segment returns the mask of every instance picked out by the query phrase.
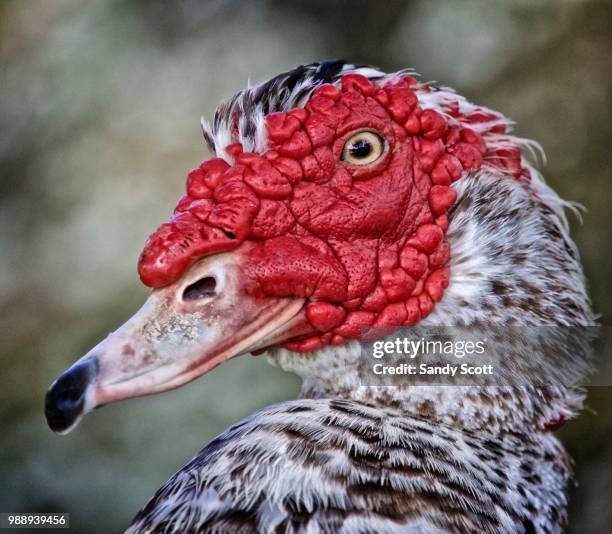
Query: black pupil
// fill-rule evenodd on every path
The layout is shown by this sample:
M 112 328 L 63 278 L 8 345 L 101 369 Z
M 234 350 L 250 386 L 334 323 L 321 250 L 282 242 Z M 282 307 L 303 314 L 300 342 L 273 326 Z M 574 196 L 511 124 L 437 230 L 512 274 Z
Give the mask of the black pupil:
M 360 139 L 354 142 L 353 142 L 349 150 L 352 157 L 359 158 L 365 158 L 370 154 L 372 150 L 372 146 L 370 142 L 366 139 Z

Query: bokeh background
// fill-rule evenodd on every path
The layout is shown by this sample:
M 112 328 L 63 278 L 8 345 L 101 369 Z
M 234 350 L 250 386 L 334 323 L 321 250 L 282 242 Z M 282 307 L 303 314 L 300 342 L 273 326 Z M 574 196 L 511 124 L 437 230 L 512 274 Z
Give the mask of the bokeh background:
M 118 532 L 160 484 L 218 432 L 259 407 L 297 395 L 299 382 L 257 358 L 243 357 L 177 391 L 109 406 L 87 417 L 76 431 L 62 438 L 47 430 L 42 412 L 44 392 L 56 375 L 122 322 L 138 307 L 147 294 L 135 272 L 137 256 L 147 236 L 170 212 L 181 193 L 187 171 L 208 156 L 200 134 L 199 116 L 210 116 L 216 104 L 247 84 L 317 59 L 340 57 L 392 70 L 412 66 L 426 78 L 452 85 L 472 100 L 502 111 L 517 121 L 517 134 L 539 140 L 549 157 L 544 176 L 565 197 L 582 203 L 587 209 L 582 226 L 573 220 L 573 232 L 582 254 L 594 304 L 605 325 L 612 321 L 612 242 L 610 152 L 612 141 L 612 4 L 604 1 L 515 1 L 278 0 L 147 1 L 3 0 L 0 4 L 0 468 L 0 511 L 66 511 L 72 514 L 73 532 Z M 572 488 L 571 532 L 606 532 L 612 523 L 612 390 L 594 388 L 589 391 L 588 410 L 559 433 L 575 459 L 577 486 Z

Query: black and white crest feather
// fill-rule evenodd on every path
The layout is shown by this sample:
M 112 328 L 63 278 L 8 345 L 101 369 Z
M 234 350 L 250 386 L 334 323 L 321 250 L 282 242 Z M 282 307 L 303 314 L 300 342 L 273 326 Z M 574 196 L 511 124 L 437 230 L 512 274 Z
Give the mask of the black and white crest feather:
M 383 78 L 385 74 L 374 68 L 354 65 L 341 60 L 331 60 L 322 62 L 303 65 L 274 77 L 260 84 L 248 88 L 235 94 L 232 98 L 218 107 L 215 112 L 212 125 L 202 120 L 202 126 L 205 140 L 210 150 L 222 158 L 227 145 L 236 141 L 242 143 L 245 150 L 258 152 L 265 151 L 266 143 L 264 116 L 271 113 L 287 111 L 293 108 L 302 106 L 314 90 L 319 86 L 326 83 L 337 83 L 342 75 L 351 72 L 357 72 L 371 79 Z

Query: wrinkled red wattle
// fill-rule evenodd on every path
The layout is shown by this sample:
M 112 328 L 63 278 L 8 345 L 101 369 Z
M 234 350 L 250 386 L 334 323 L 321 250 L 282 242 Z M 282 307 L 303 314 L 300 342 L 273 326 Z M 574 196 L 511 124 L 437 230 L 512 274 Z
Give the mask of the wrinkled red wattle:
M 328 344 L 341 344 L 348 338 L 362 338 L 368 326 L 395 327 L 413 324 L 430 313 L 449 283 L 448 261 L 451 247 L 444 237 L 448 226 L 448 211 L 457 198 L 451 185 L 465 172 L 479 169 L 484 159 L 516 178 L 529 178 L 528 170 L 521 167 L 520 147 L 488 148 L 482 136 L 430 109 L 422 110 L 415 93 L 431 91 L 408 76 L 382 88 L 357 73 L 343 76 L 340 87 L 328 84 L 318 87 L 305 107 L 266 116 L 269 149 L 261 155 L 244 152 L 238 142 L 225 148 L 235 162 L 232 166 L 219 158 L 210 159 L 188 174 L 187 195 L 181 199 L 172 218 L 150 237 L 139 260 L 139 273 L 144 284 L 157 289 L 175 281 L 202 256 L 233 250 L 245 242 L 243 267 L 246 291 L 256 295 L 308 297 L 306 315 L 315 335 L 286 342 L 283 346 L 296 351 L 311 351 Z M 386 156 L 366 168 L 342 164 L 340 157 L 343 143 L 352 132 L 368 128 L 383 134 L 391 148 Z M 462 122 L 491 124 L 490 132 L 504 133 L 501 117 L 475 107 Z M 447 117 L 459 117 L 459 102 L 445 108 Z

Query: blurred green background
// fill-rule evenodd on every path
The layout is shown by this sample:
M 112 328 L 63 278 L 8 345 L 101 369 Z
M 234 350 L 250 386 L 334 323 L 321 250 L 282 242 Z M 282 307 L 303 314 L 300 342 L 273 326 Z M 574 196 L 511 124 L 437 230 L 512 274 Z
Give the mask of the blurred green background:
M 573 220 L 573 233 L 581 251 L 594 305 L 606 325 L 612 320 L 612 241 L 610 157 L 612 141 L 611 2 L 514 0 L 510 1 L 336 1 L 161 1 L 3 0 L 0 4 L 0 435 L 0 511 L 63 511 L 72 513 L 73 532 L 119 532 L 155 489 L 217 433 L 258 407 L 297 395 L 299 380 L 267 365 L 264 359 L 243 357 L 173 393 L 111 405 L 87 417 L 74 433 L 61 438 L 48 431 L 43 416 L 43 394 L 56 375 L 127 318 L 148 294 L 136 276 L 135 262 L 147 235 L 168 216 L 182 191 L 186 172 L 208 156 L 200 133 L 199 116 L 209 116 L 218 102 L 244 87 L 249 77 L 256 82 L 299 64 L 334 56 L 391 70 L 412 66 L 426 78 L 452 85 L 472 100 L 499 110 L 518 121 L 517 134 L 539 140 L 548 155 L 545 177 L 563 196 L 587 206 L 583 226 Z M 612 389 L 594 387 L 589 393 L 588 410 L 560 432 L 576 462 L 577 486 L 572 488 L 571 531 L 604 533 L 612 523 Z

